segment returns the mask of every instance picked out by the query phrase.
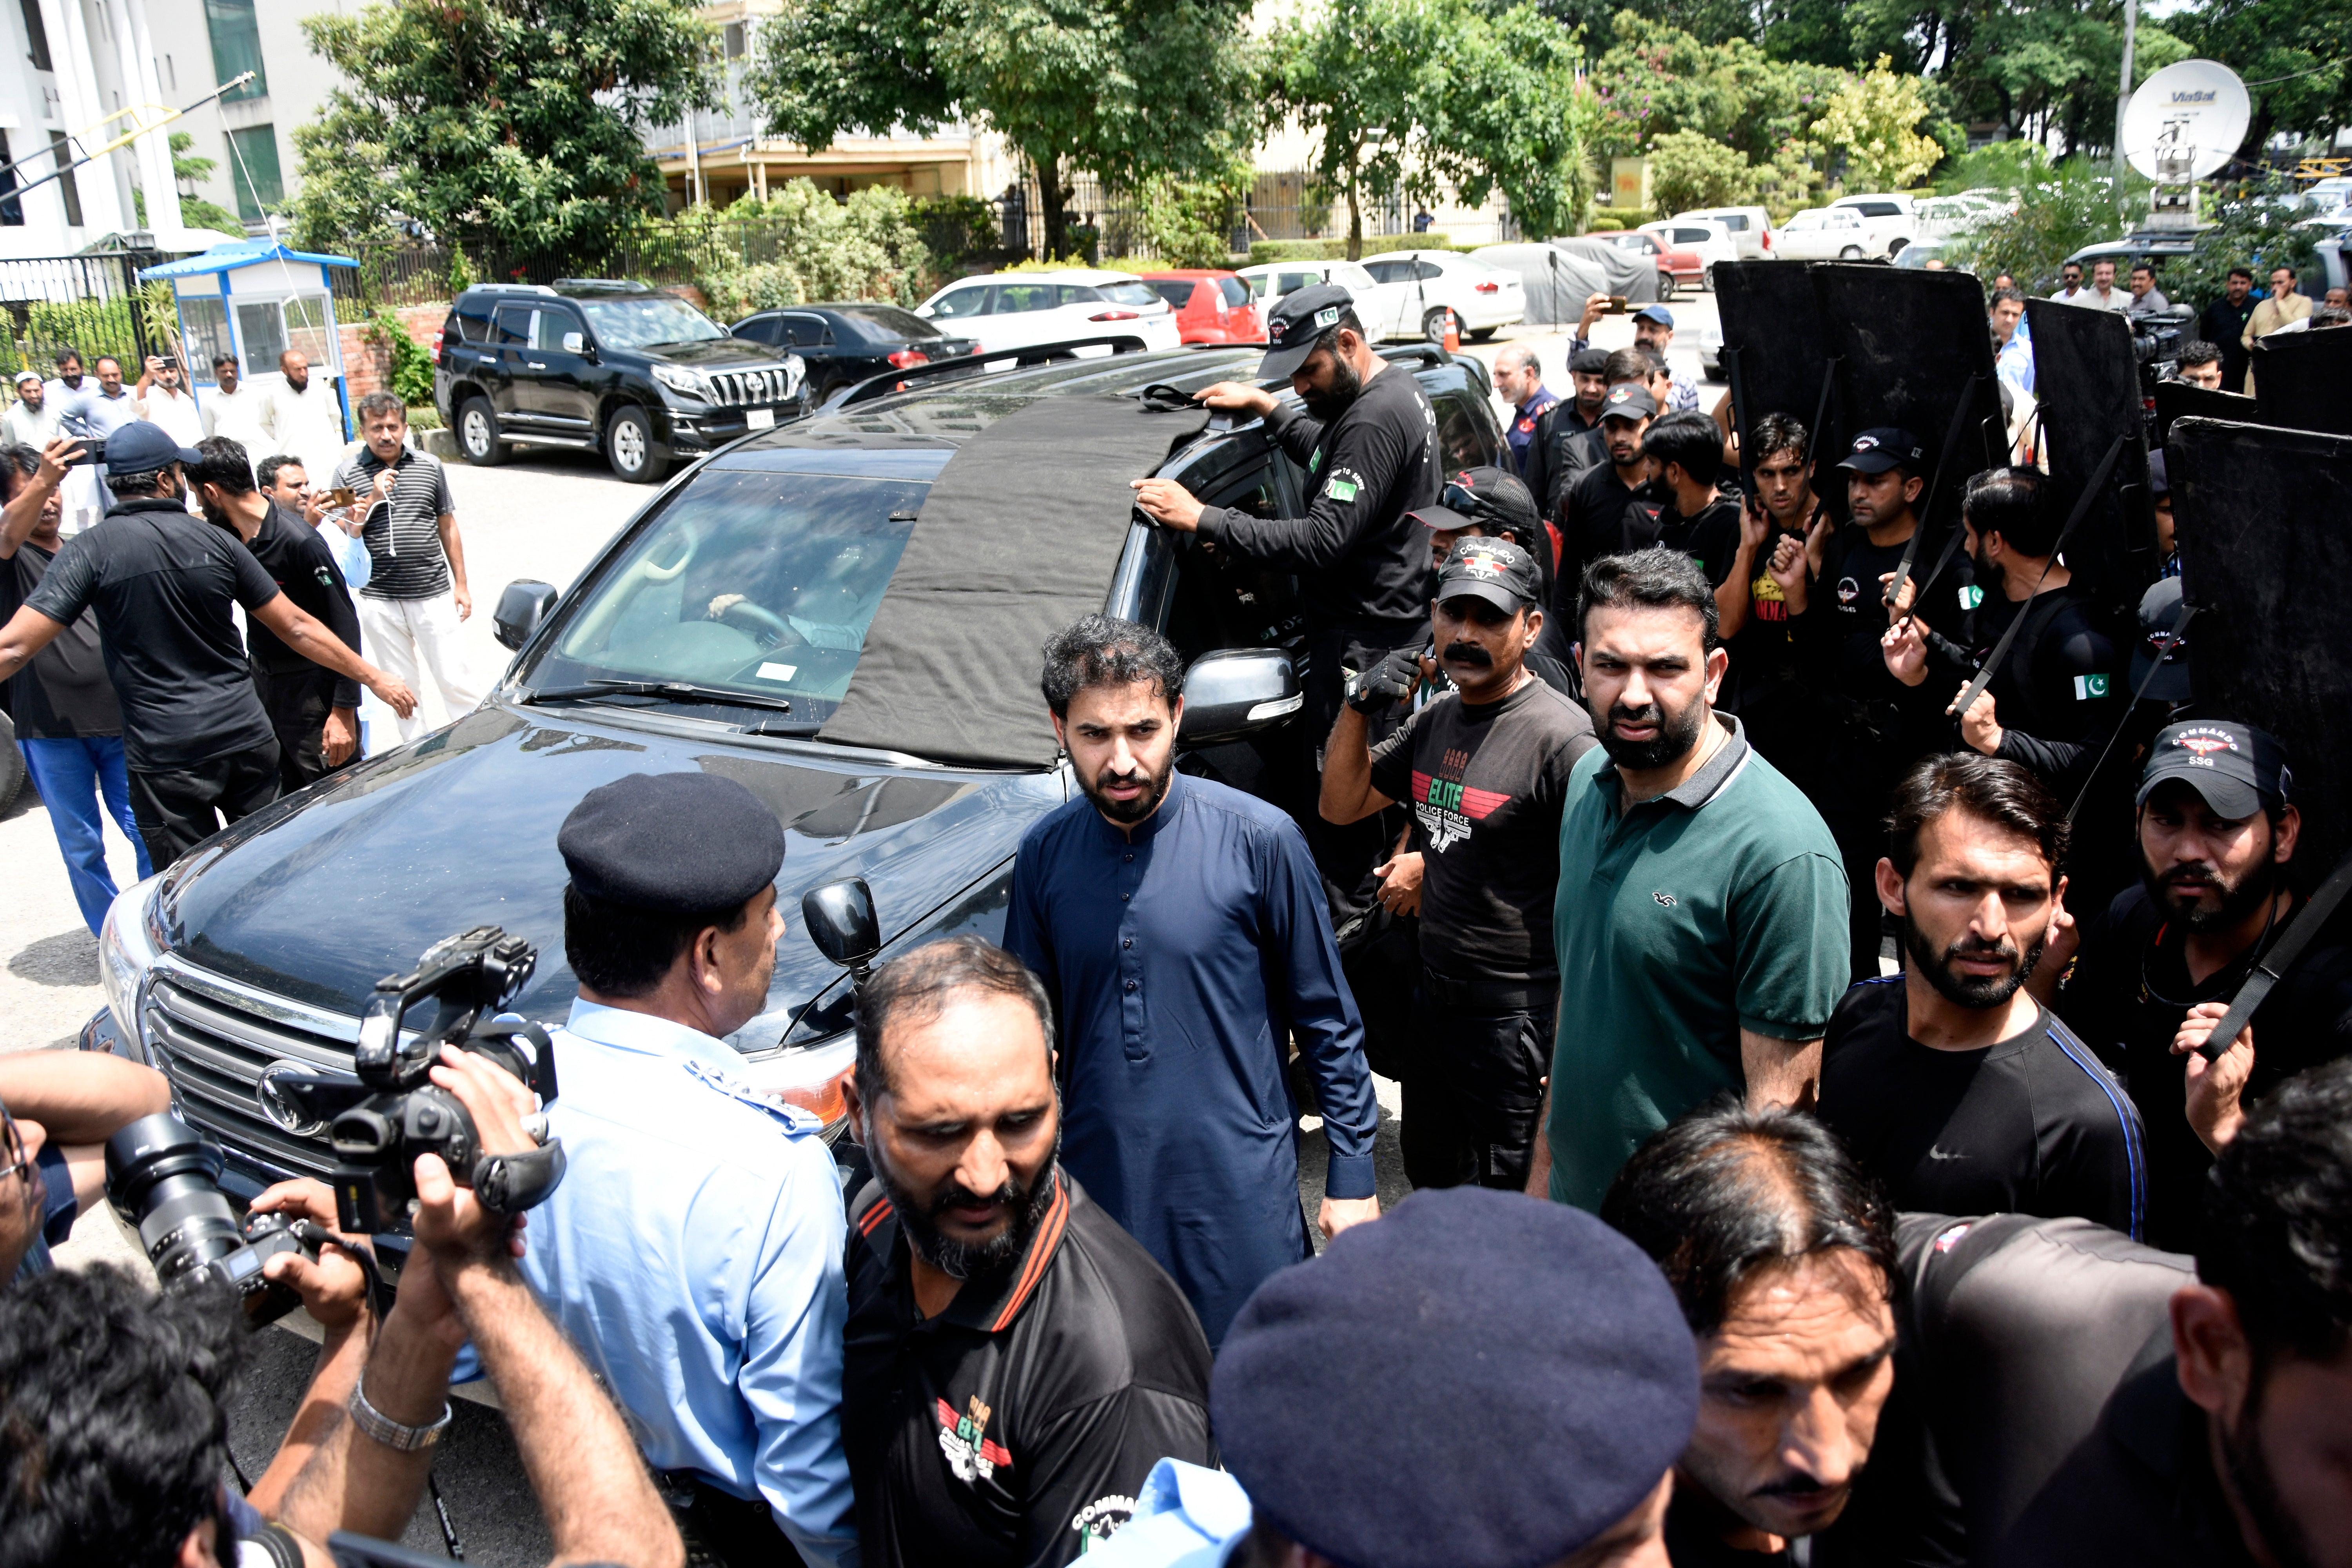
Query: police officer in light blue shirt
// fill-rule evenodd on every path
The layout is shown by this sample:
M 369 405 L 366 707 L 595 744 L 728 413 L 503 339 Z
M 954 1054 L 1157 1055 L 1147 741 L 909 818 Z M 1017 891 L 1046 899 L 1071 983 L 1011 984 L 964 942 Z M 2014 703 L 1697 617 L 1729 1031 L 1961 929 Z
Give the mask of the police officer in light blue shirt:
M 664 1474 L 689 1542 L 729 1565 L 785 1563 L 784 1539 L 810 1563 L 856 1568 L 850 1477 L 840 1440 L 845 1219 L 835 1170 L 814 1117 L 756 1095 L 739 1079 L 740 1058 L 722 1041 L 762 1009 L 783 924 L 772 888 L 785 846 L 776 816 L 741 784 L 713 774 L 632 774 L 591 791 L 565 820 L 557 841 L 572 878 L 564 894 L 566 955 L 581 991 L 554 1049 L 562 1092 L 550 1108 L 551 1128 L 570 1152 L 567 1180 L 530 1219 L 524 1273 L 629 1415 L 649 1464 Z

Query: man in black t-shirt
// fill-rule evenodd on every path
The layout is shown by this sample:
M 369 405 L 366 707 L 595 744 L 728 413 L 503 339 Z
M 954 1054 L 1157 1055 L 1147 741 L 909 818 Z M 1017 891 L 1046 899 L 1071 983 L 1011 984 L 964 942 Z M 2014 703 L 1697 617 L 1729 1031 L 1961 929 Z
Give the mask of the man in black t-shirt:
M 1561 545 L 1549 615 L 1553 629 L 1546 647 L 1558 657 L 1566 657 L 1577 615 L 1576 600 L 1585 569 L 1592 561 L 1627 549 L 1624 529 L 1630 505 L 1646 500 L 1654 510 L 1660 501 L 1651 483 L 1656 468 L 1643 451 L 1643 441 L 1658 406 L 1647 388 L 1633 381 L 1612 385 L 1604 399 L 1599 432 L 1608 459 L 1587 469 L 1560 496 L 1557 516 Z
M 1596 742 L 1585 711 L 1527 671 L 1525 661 L 1543 626 L 1536 561 L 1508 540 L 1480 538 L 1460 542 L 1442 573 L 1432 617 L 1438 663 L 1456 689 L 1427 705 L 1376 748 L 1369 746 L 1364 707 L 1395 700 L 1407 675 L 1398 654 L 1373 672 L 1332 729 L 1318 808 L 1328 820 L 1353 823 L 1403 800 L 1414 812 L 1413 847 L 1423 854 L 1420 941 L 1423 970 L 1413 1050 L 1406 1065 L 1403 1150 L 1407 1176 L 1419 1187 L 1472 1183 L 1516 1191 L 1525 1188 L 1558 1000 L 1550 916 L 1557 889 L 1559 826 L 1571 768 Z
M 1890 856 L 1876 866 L 1876 893 L 1899 921 L 1907 964 L 1904 974 L 1862 981 L 1839 1003 L 1825 1037 L 1818 1114 L 1880 1181 L 1897 1209 L 2082 1216 L 2137 1237 L 2144 1226 L 2146 1149 L 2140 1121 L 2126 1093 L 2088 1048 L 2022 987 L 2042 956 L 2060 893 L 2066 832 L 2063 809 L 2029 771 L 2015 763 L 1961 752 L 1924 761 L 1897 787 L 1888 817 Z
M 13 675 L 89 609 L 96 610 L 106 667 L 121 707 L 132 809 L 157 869 L 166 868 L 205 837 L 277 798 L 279 789 L 277 740 L 255 691 L 230 609 L 235 604 L 306 658 L 361 680 L 402 715 L 414 710 L 414 693 L 362 659 L 290 601 L 236 540 L 186 511 L 182 468 L 203 460 L 151 423 L 133 421 L 108 438 L 108 484 L 119 500 L 103 521 L 65 542 L 38 588 L 0 630 L 0 679 Z
M 1916 437 L 1897 427 L 1863 430 L 1842 462 L 1851 518 L 1824 545 L 1822 563 L 1802 608 L 1790 600 L 1790 622 L 1801 676 L 1832 710 L 1819 742 L 1808 793 L 1842 848 L 1852 895 L 1852 958 L 1856 980 L 1879 973 L 1883 912 L 1872 889 L 1875 865 L 1884 851 L 1883 815 L 1890 791 L 1915 761 L 1950 747 L 1953 722 L 1941 713 L 1948 698 L 1904 685 L 1886 669 L 1881 645 L 1898 612 L 1885 601 L 1888 586 L 1921 522 L 1916 511 L 1927 480 L 1928 457 Z M 1931 582 L 1917 584 L 1936 561 L 1941 540 L 1920 540 L 1904 605 L 1949 635 L 1962 636 L 1978 596 L 1968 562 L 1956 556 Z
M 2229 269 L 2224 295 L 2210 303 L 2199 320 L 2198 336 L 2220 348 L 2222 371 L 2221 385 L 2234 392 L 2243 388 L 2251 353 L 2243 341 L 2257 303 L 2252 297 L 2254 279 L 2250 268 L 2240 266 Z
M 2101 912 L 2062 924 L 2052 943 L 2045 996 L 2122 1079 L 2148 1130 L 2150 1241 L 2177 1251 L 2193 1245 L 2198 1204 L 2213 1155 L 2189 1118 L 2185 1079 L 2191 1063 L 2173 1047 L 2192 1007 L 2228 1002 L 2295 917 L 2302 904 L 2292 889 L 2292 864 L 2301 828 L 2285 749 L 2266 732 L 2229 720 L 2175 724 L 2158 734 L 2137 787 L 2137 838 L 2142 879 Z M 2251 1070 L 2242 1099 L 2252 1104 L 2298 1072 L 2352 1051 L 2352 949 L 2332 927 L 2304 952 L 2264 999 L 2249 1026 Z
M 226 437 L 210 437 L 198 446 L 205 459 L 190 476 L 208 521 L 236 534 L 296 605 L 329 627 L 355 655 L 361 649 L 361 625 L 347 585 L 331 552 L 316 530 L 257 489 L 247 455 L 241 444 Z M 249 633 L 253 682 L 279 742 L 282 788 L 288 792 L 301 788 L 353 758 L 358 751 L 358 681 L 312 663 L 258 624 Z
M 1693 557 L 1715 590 L 1723 637 L 1729 642 L 1749 620 L 1748 584 L 1759 548 L 1765 542 L 1769 526 L 1759 513 L 1744 526 L 1741 500 L 1721 493 L 1716 483 L 1723 467 L 1720 429 L 1705 415 L 1686 412 L 1668 415 L 1650 424 L 1643 438 L 1643 452 L 1654 468 L 1664 505 L 1654 512 L 1641 501 L 1631 502 L 1625 520 L 1626 551 L 1662 545 Z
M 856 1065 L 844 1087 L 852 1130 L 872 1162 L 875 1179 L 852 1201 L 845 1263 L 848 1306 L 842 1386 L 842 1440 L 853 1480 L 860 1548 L 866 1567 L 1059 1568 L 1102 1543 L 1128 1520 L 1145 1478 L 1163 1457 L 1214 1468 L 1218 1454 L 1209 1428 L 1210 1347 L 1174 1280 L 1058 1166 L 1059 1117 L 1045 990 L 1014 955 L 967 935 L 925 945 L 877 969 L 859 994 Z
M 134 847 L 141 879 L 152 873 L 150 858 L 131 811 L 120 709 L 107 678 L 96 619 L 87 610 L 21 672 L 0 685 L 0 704 L 7 707 L 26 770 L 51 820 L 80 913 L 96 936 L 117 891 L 106 858 L 103 824 L 111 817 Z M 0 512 L 0 623 L 12 616 L 39 586 L 62 542 L 58 529 L 68 459 L 82 450 L 73 438 L 59 438 L 40 453 L 21 445 L 0 451 L 9 493 Z
M 1821 738 L 1829 720 L 1821 693 L 1799 679 L 1792 615 L 1809 603 L 1815 553 L 1826 549 L 1834 527 L 1814 496 L 1809 478 L 1811 437 L 1803 425 L 1788 415 L 1771 412 L 1758 419 L 1748 436 L 1756 447 L 1751 467 L 1756 496 L 1746 504 L 1760 507 L 1768 521 L 1768 540 L 1757 547 L 1748 576 L 1747 624 L 1726 642 L 1730 659 L 1717 707 L 1739 715 L 1752 746 L 1810 796 L 1817 794 Z

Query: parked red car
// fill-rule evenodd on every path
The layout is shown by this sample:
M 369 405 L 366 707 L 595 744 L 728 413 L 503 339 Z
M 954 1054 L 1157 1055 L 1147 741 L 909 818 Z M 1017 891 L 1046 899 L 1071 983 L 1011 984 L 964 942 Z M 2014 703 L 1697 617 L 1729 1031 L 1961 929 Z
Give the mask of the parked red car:
M 1175 269 L 1138 274 L 1175 310 L 1182 343 L 1261 343 L 1265 342 L 1265 326 L 1257 306 L 1252 301 L 1248 285 L 1232 271 L 1220 269 Z
M 1601 240 L 1633 253 L 1651 258 L 1660 278 L 1659 292 L 1661 300 L 1672 299 L 1676 285 L 1696 288 L 1704 282 L 1705 266 L 1701 254 L 1695 250 L 1666 248 L 1654 234 L 1639 231 L 1596 232 L 1580 237 Z

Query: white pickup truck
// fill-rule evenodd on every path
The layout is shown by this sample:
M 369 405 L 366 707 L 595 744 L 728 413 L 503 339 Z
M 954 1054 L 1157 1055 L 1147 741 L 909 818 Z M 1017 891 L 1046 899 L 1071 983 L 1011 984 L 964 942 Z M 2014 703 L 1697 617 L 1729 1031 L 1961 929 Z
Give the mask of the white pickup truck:
M 1910 195 L 1899 194 L 1858 194 L 1841 197 L 1830 204 L 1832 210 L 1851 210 L 1861 219 L 1864 237 L 1858 242 L 1866 256 L 1891 259 L 1918 237 L 1920 231 L 1915 201 Z

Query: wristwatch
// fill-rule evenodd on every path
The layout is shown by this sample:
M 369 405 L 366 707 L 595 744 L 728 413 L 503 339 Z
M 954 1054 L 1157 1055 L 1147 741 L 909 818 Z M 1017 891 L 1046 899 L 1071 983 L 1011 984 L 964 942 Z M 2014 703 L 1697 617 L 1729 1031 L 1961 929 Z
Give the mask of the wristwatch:
M 358 1428 L 372 1440 L 396 1451 L 410 1452 L 436 1445 L 453 1417 L 446 1400 L 437 1419 L 427 1425 L 412 1426 L 394 1421 L 374 1408 L 363 1394 L 363 1374 L 355 1384 L 346 1407 Z

